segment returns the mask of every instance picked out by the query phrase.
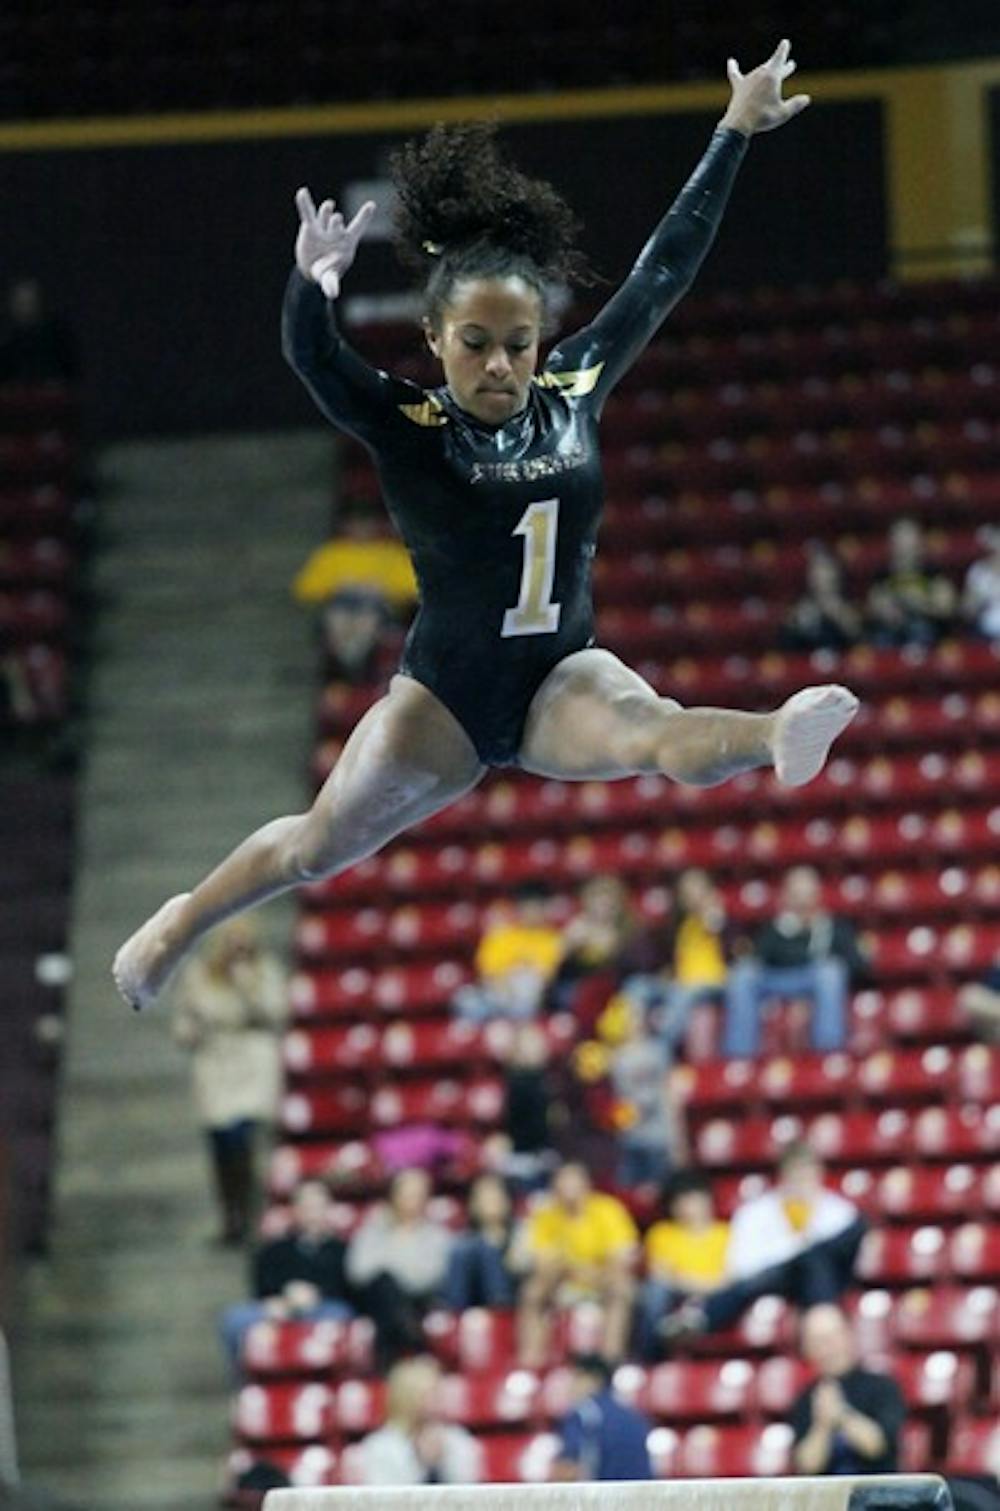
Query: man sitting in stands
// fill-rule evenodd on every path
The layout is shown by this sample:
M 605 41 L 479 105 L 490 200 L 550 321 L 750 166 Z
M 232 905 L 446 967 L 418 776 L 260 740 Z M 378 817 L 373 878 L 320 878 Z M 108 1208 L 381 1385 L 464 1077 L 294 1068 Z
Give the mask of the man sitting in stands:
M 552 1479 L 558 1481 L 633 1481 L 654 1479 L 647 1443 L 652 1424 L 642 1413 L 619 1399 L 613 1390 L 611 1365 L 599 1355 L 579 1355 L 573 1361 L 576 1404 L 559 1425 L 560 1447 L 552 1471 Z
M 354 1314 L 346 1301 L 347 1289 L 344 1270 L 345 1243 L 331 1232 L 331 1196 L 325 1184 L 316 1178 L 303 1181 L 295 1192 L 292 1205 L 292 1227 L 286 1236 L 267 1242 L 258 1249 L 253 1260 L 253 1292 L 256 1300 L 228 1307 L 221 1320 L 221 1332 L 235 1385 L 241 1381 L 240 1358 L 244 1337 L 253 1324 L 265 1319 L 344 1319 Z
M 856 1343 L 847 1319 L 838 1307 L 827 1303 L 812 1307 L 802 1318 L 801 1345 L 803 1356 L 816 1369 L 817 1379 L 805 1389 L 794 1405 L 790 1418 L 795 1440 L 794 1463 L 799 1473 L 808 1475 L 877 1474 L 897 1472 L 898 1441 L 906 1411 L 899 1387 L 891 1377 L 859 1366 Z
M 800 1308 L 837 1300 L 852 1281 L 855 1262 L 867 1225 L 857 1208 L 844 1197 L 824 1187 L 822 1161 L 806 1143 L 794 1142 L 785 1147 L 778 1164 L 778 1183 L 769 1191 L 740 1205 L 731 1219 L 727 1262 L 729 1282 L 699 1299 L 689 1301 L 661 1323 L 661 1335 L 669 1341 L 693 1332 L 721 1330 L 734 1324 L 751 1304 L 764 1295 L 779 1295 Z
M 420 1168 L 400 1170 L 392 1179 L 387 1202 L 375 1206 L 355 1233 L 348 1248 L 346 1269 L 360 1308 L 374 1319 L 376 1329 L 375 1362 L 382 1371 L 402 1355 L 423 1347 L 422 1320 L 444 1283 L 453 1236 L 447 1228 L 427 1216 L 431 1189 L 430 1177 Z
M 521 1289 L 518 1316 L 518 1346 L 521 1365 L 530 1368 L 542 1367 L 548 1355 L 550 1312 L 555 1303 L 592 1298 L 599 1299 L 604 1309 L 603 1356 L 616 1363 L 625 1353 L 634 1287 L 632 1271 L 638 1236 L 630 1214 L 617 1198 L 594 1191 L 586 1167 L 576 1162 L 563 1164 L 552 1177 L 549 1198 L 541 1203 L 528 1219 L 526 1250 L 529 1269 Z
M 646 1279 L 641 1289 L 636 1316 L 636 1347 L 641 1357 L 650 1361 L 659 1355 L 658 1327 L 661 1321 L 678 1305 L 688 1299 L 706 1296 L 723 1285 L 726 1277 L 730 1226 L 715 1213 L 711 1181 L 697 1169 L 678 1170 L 665 1185 L 662 1204 L 667 1216 L 653 1223 L 645 1234 Z
M 750 1057 L 758 1054 L 761 1006 L 768 996 L 805 996 L 812 1001 L 811 1043 L 817 1051 L 841 1050 L 846 1039 L 846 1010 L 849 985 L 865 977 L 869 965 L 850 921 L 833 916 L 823 909 L 819 874 L 810 866 L 796 866 L 789 871 L 782 886 L 780 912 L 757 933 L 751 955 L 740 960 L 729 973 L 726 989 L 724 1052 L 728 1057 Z

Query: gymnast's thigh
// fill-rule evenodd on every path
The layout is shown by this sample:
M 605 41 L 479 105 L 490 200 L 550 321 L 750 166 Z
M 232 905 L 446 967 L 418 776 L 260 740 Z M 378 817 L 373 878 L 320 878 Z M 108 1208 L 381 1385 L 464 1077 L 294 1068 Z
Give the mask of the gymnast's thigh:
M 570 780 L 617 779 L 657 770 L 656 752 L 665 717 L 681 708 L 674 700 L 660 697 L 646 680 L 606 649 L 590 647 L 569 655 L 557 664 L 536 692 L 528 710 L 518 763 L 525 770 L 539 775 Z

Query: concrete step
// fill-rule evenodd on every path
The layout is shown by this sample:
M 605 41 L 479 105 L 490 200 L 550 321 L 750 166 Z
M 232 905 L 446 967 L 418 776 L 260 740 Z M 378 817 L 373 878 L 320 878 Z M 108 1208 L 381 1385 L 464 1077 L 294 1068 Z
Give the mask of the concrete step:
M 15 1307 L 14 1368 L 23 1475 L 89 1511 L 201 1511 L 214 1505 L 227 1447 L 229 1399 L 216 1322 L 220 1308 L 246 1295 L 246 1255 L 210 1246 L 215 1221 L 204 1142 L 191 1102 L 188 1062 L 169 1039 L 169 1003 L 136 1018 L 114 993 L 108 969 L 116 947 L 166 896 L 190 886 L 252 829 L 278 813 L 302 810 L 310 740 L 315 657 L 309 626 L 288 595 L 291 578 L 327 527 L 330 469 L 329 432 L 117 447 L 106 460 L 112 487 L 105 511 L 106 548 L 94 571 L 101 611 L 89 717 L 90 741 L 81 794 L 68 1031 L 60 1113 L 52 1256 L 21 1275 Z M 261 911 L 265 934 L 288 942 L 291 908 L 282 901 Z

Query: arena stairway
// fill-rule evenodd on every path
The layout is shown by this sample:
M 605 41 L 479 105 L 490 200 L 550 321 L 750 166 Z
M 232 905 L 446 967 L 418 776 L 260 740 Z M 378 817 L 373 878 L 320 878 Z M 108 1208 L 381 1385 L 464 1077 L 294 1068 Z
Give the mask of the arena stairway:
M 306 691 L 314 677 L 311 635 L 288 595 L 292 576 L 323 531 L 330 439 L 319 430 L 303 434 L 124 446 L 110 449 L 103 462 L 106 546 L 95 569 L 101 601 L 88 759 L 81 783 L 79 851 L 71 947 L 73 957 L 51 1254 L 24 1270 L 16 1297 L 15 1392 L 23 1476 L 95 1511 L 203 1511 L 216 1492 L 225 1393 L 223 1359 L 214 1332 L 215 1311 L 243 1282 L 242 1255 L 211 1249 L 207 1166 L 189 1095 L 187 1064 L 170 1043 L 165 1009 L 136 1020 L 112 990 L 108 967 L 118 944 L 165 895 L 190 884 L 251 828 L 300 802 L 300 770 L 308 741 Z M 276 908 L 278 938 L 287 938 L 287 915 Z
M 906 1467 L 986 1472 L 998 1456 L 996 1357 L 1000 1335 L 1000 1050 L 974 1041 L 955 994 L 1000 952 L 1000 699 L 996 650 L 962 634 L 933 649 L 871 649 L 800 657 L 776 650 L 776 627 L 801 588 L 805 542 L 821 539 L 841 555 L 849 595 L 860 596 L 884 563 L 887 525 L 904 512 L 927 525 L 932 559 L 959 583 L 1000 503 L 996 283 L 770 289 L 689 299 L 609 404 L 604 427 L 609 506 L 596 571 L 602 640 L 681 700 L 766 709 L 807 681 L 843 680 L 861 693 L 865 706 L 818 782 L 790 793 L 760 773 L 708 792 L 679 789 L 658 778 L 566 786 L 505 772 L 350 874 L 304 892 L 295 938 L 298 961 L 285 1052 L 287 1083 L 264 1232 L 283 1230 L 287 1195 L 303 1173 L 323 1174 L 338 1193 L 334 1222 L 349 1234 L 387 1179 L 373 1135 L 406 1119 L 434 1119 L 468 1135 L 434 1198 L 441 1219 L 458 1223 L 461 1195 L 500 1116 L 504 1025 L 455 1025 L 447 1009 L 490 911 L 518 880 L 544 879 L 564 917 L 580 880 L 603 869 L 627 878 L 645 918 L 662 918 L 672 877 L 686 864 L 705 865 L 719 882 L 733 917 L 748 926 L 768 911 L 783 870 L 794 860 L 819 866 L 829 904 L 856 919 L 872 951 L 872 981 L 853 996 L 844 1053 L 809 1054 L 794 1003 L 771 1014 L 759 1063 L 721 1060 L 717 1010 L 697 1010 L 681 1079 L 695 1155 L 713 1173 L 723 1211 L 757 1189 L 783 1142 L 804 1131 L 828 1159 L 832 1180 L 873 1218 L 850 1303 L 866 1357 L 893 1366 L 912 1410 L 903 1452 Z M 788 1467 L 789 1437 L 781 1418 L 802 1380 L 788 1308 L 765 1300 L 736 1329 L 652 1370 L 623 1365 L 617 1384 L 657 1419 L 653 1455 L 663 1475 L 774 1474 Z M 261 1324 L 246 1340 L 247 1386 L 234 1401 L 230 1482 L 258 1456 L 284 1465 L 297 1484 L 333 1483 L 357 1477 L 356 1439 L 380 1418 L 381 1386 L 372 1376 L 370 1324 Z M 544 1479 L 553 1452 L 552 1423 L 565 1401 L 565 1352 L 594 1338 L 587 1307 L 565 1317 L 546 1372 L 516 1370 L 510 1316 L 480 1312 L 428 1318 L 427 1342 L 446 1367 L 445 1409 L 480 1435 L 483 1478 Z M 318 700 L 313 782 L 323 780 L 355 720 L 380 690 L 330 684 Z M 360 330 L 357 345 L 378 364 L 427 379 L 411 335 L 393 327 Z M 353 495 L 376 497 L 374 474 L 357 449 L 349 450 L 344 483 Z M 565 1016 L 546 1024 L 553 1050 L 565 1055 L 582 1028 Z

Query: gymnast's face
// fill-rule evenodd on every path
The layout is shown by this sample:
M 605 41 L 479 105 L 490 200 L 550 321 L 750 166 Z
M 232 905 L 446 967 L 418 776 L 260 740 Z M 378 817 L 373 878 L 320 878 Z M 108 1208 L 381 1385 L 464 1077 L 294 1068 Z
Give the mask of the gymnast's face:
M 430 350 L 441 360 L 446 383 L 457 403 L 473 417 L 487 424 L 501 425 L 524 408 L 537 361 L 542 314 L 540 295 L 524 279 L 515 277 L 459 280 L 454 286 L 436 327 L 426 322 L 425 331 Z

